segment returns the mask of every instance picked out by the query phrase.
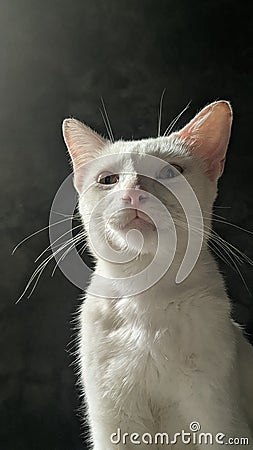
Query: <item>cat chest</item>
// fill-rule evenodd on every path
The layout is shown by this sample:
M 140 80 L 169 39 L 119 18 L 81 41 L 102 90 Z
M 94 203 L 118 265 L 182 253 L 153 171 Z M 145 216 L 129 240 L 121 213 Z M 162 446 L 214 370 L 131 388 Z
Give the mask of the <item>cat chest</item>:
M 118 350 L 113 355 L 118 362 L 116 365 L 120 374 L 118 382 L 123 378 L 126 386 L 139 385 L 153 397 L 161 401 L 160 397 L 163 392 L 174 394 L 176 390 L 188 380 L 205 373 L 212 378 L 212 371 L 216 371 L 219 366 L 224 365 L 220 350 L 213 328 L 204 321 L 195 322 L 193 318 L 181 314 L 180 318 L 176 313 L 166 325 L 156 326 L 150 322 L 144 324 L 136 321 L 132 327 L 125 327 L 120 330 L 114 341 Z M 226 352 L 230 351 L 228 346 Z
M 144 380 L 149 384 L 158 383 L 165 377 L 167 381 L 172 378 L 182 370 L 182 371 L 195 369 L 197 362 L 197 353 L 199 350 L 195 348 L 193 334 L 194 330 L 187 332 L 187 330 L 182 330 L 177 326 L 161 329 L 151 329 L 136 325 L 128 330 L 121 330 L 116 336 L 114 333 L 114 358 L 120 362 L 116 365 L 121 367 L 122 371 L 127 373 L 132 374 L 132 378 Z M 115 346 L 119 349 L 115 352 Z

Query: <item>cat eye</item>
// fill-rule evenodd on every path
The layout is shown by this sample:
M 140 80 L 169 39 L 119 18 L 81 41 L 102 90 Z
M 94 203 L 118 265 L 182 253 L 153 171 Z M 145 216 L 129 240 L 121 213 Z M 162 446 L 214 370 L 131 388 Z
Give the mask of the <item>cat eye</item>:
M 99 184 L 108 185 L 112 185 L 117 183 L 119 179 L 119 175 L 117 174 L 113 174 L 107 173 L 109 174 L 103 174 L 99 175 L 98 180 L 97 180 Z
M 183 169 L 179 166 L 175 164 L 176 165 L 168 165 L 162 168 L 160 172 L 159 173 L 158 178 L 163 179 L 169 179 L 174 178 L 180 175 L 183 171 Z

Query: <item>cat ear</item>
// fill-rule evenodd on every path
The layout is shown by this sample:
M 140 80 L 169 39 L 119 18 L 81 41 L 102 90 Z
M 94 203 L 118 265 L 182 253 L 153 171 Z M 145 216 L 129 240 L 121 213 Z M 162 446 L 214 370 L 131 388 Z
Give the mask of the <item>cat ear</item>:
M 192 153 L 205 161 L 206 167 L 206 173 L 211 180 L 217 180 L 222 174 L 224 169 L 226 153 L 231 132 L 232 120 L 232 109 L 228 101 L 217 101 L 207 106 L 203 109 L 182 129 L 175 134 L 180 138 L 183 139 Z
M 70 154 L 72 161 L 74 173 L 74 183 L 77 190 L 80 191 L 82 180 L 83 175 L 85 171 L 85 164 L 94 159 L 98 156 L 100 151 L 104 146 L 108 142 L 90 128 L 79 121 L 75 119 L 70 118 L 64 120 L 62 126 L 64 140 Z

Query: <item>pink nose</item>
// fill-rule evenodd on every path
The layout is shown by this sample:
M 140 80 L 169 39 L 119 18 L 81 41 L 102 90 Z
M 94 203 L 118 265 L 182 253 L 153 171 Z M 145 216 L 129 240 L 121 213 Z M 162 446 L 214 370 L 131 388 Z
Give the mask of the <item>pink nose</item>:
M 135 208 L 136 208 L 139 206 L 139 202 L 140 203 L 148 198 L 148 193 L 145 191 L 137 189 L 132 189 L 125 191 L 125 192 L 122 197 L 123 200 L 128 203 Z

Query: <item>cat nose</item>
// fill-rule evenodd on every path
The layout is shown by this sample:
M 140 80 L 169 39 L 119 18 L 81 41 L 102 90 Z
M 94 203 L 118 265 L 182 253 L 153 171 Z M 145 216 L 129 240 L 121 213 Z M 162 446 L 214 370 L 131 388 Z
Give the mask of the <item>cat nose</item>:
M 140 203 L 148 198 L 148 193 L 145 191 L 137 189 L 129 189 L 131 190 L 126 190 L 123 195 L 122 198 L 126 203 L 128 203 L 135 208 L 139 206 Z

